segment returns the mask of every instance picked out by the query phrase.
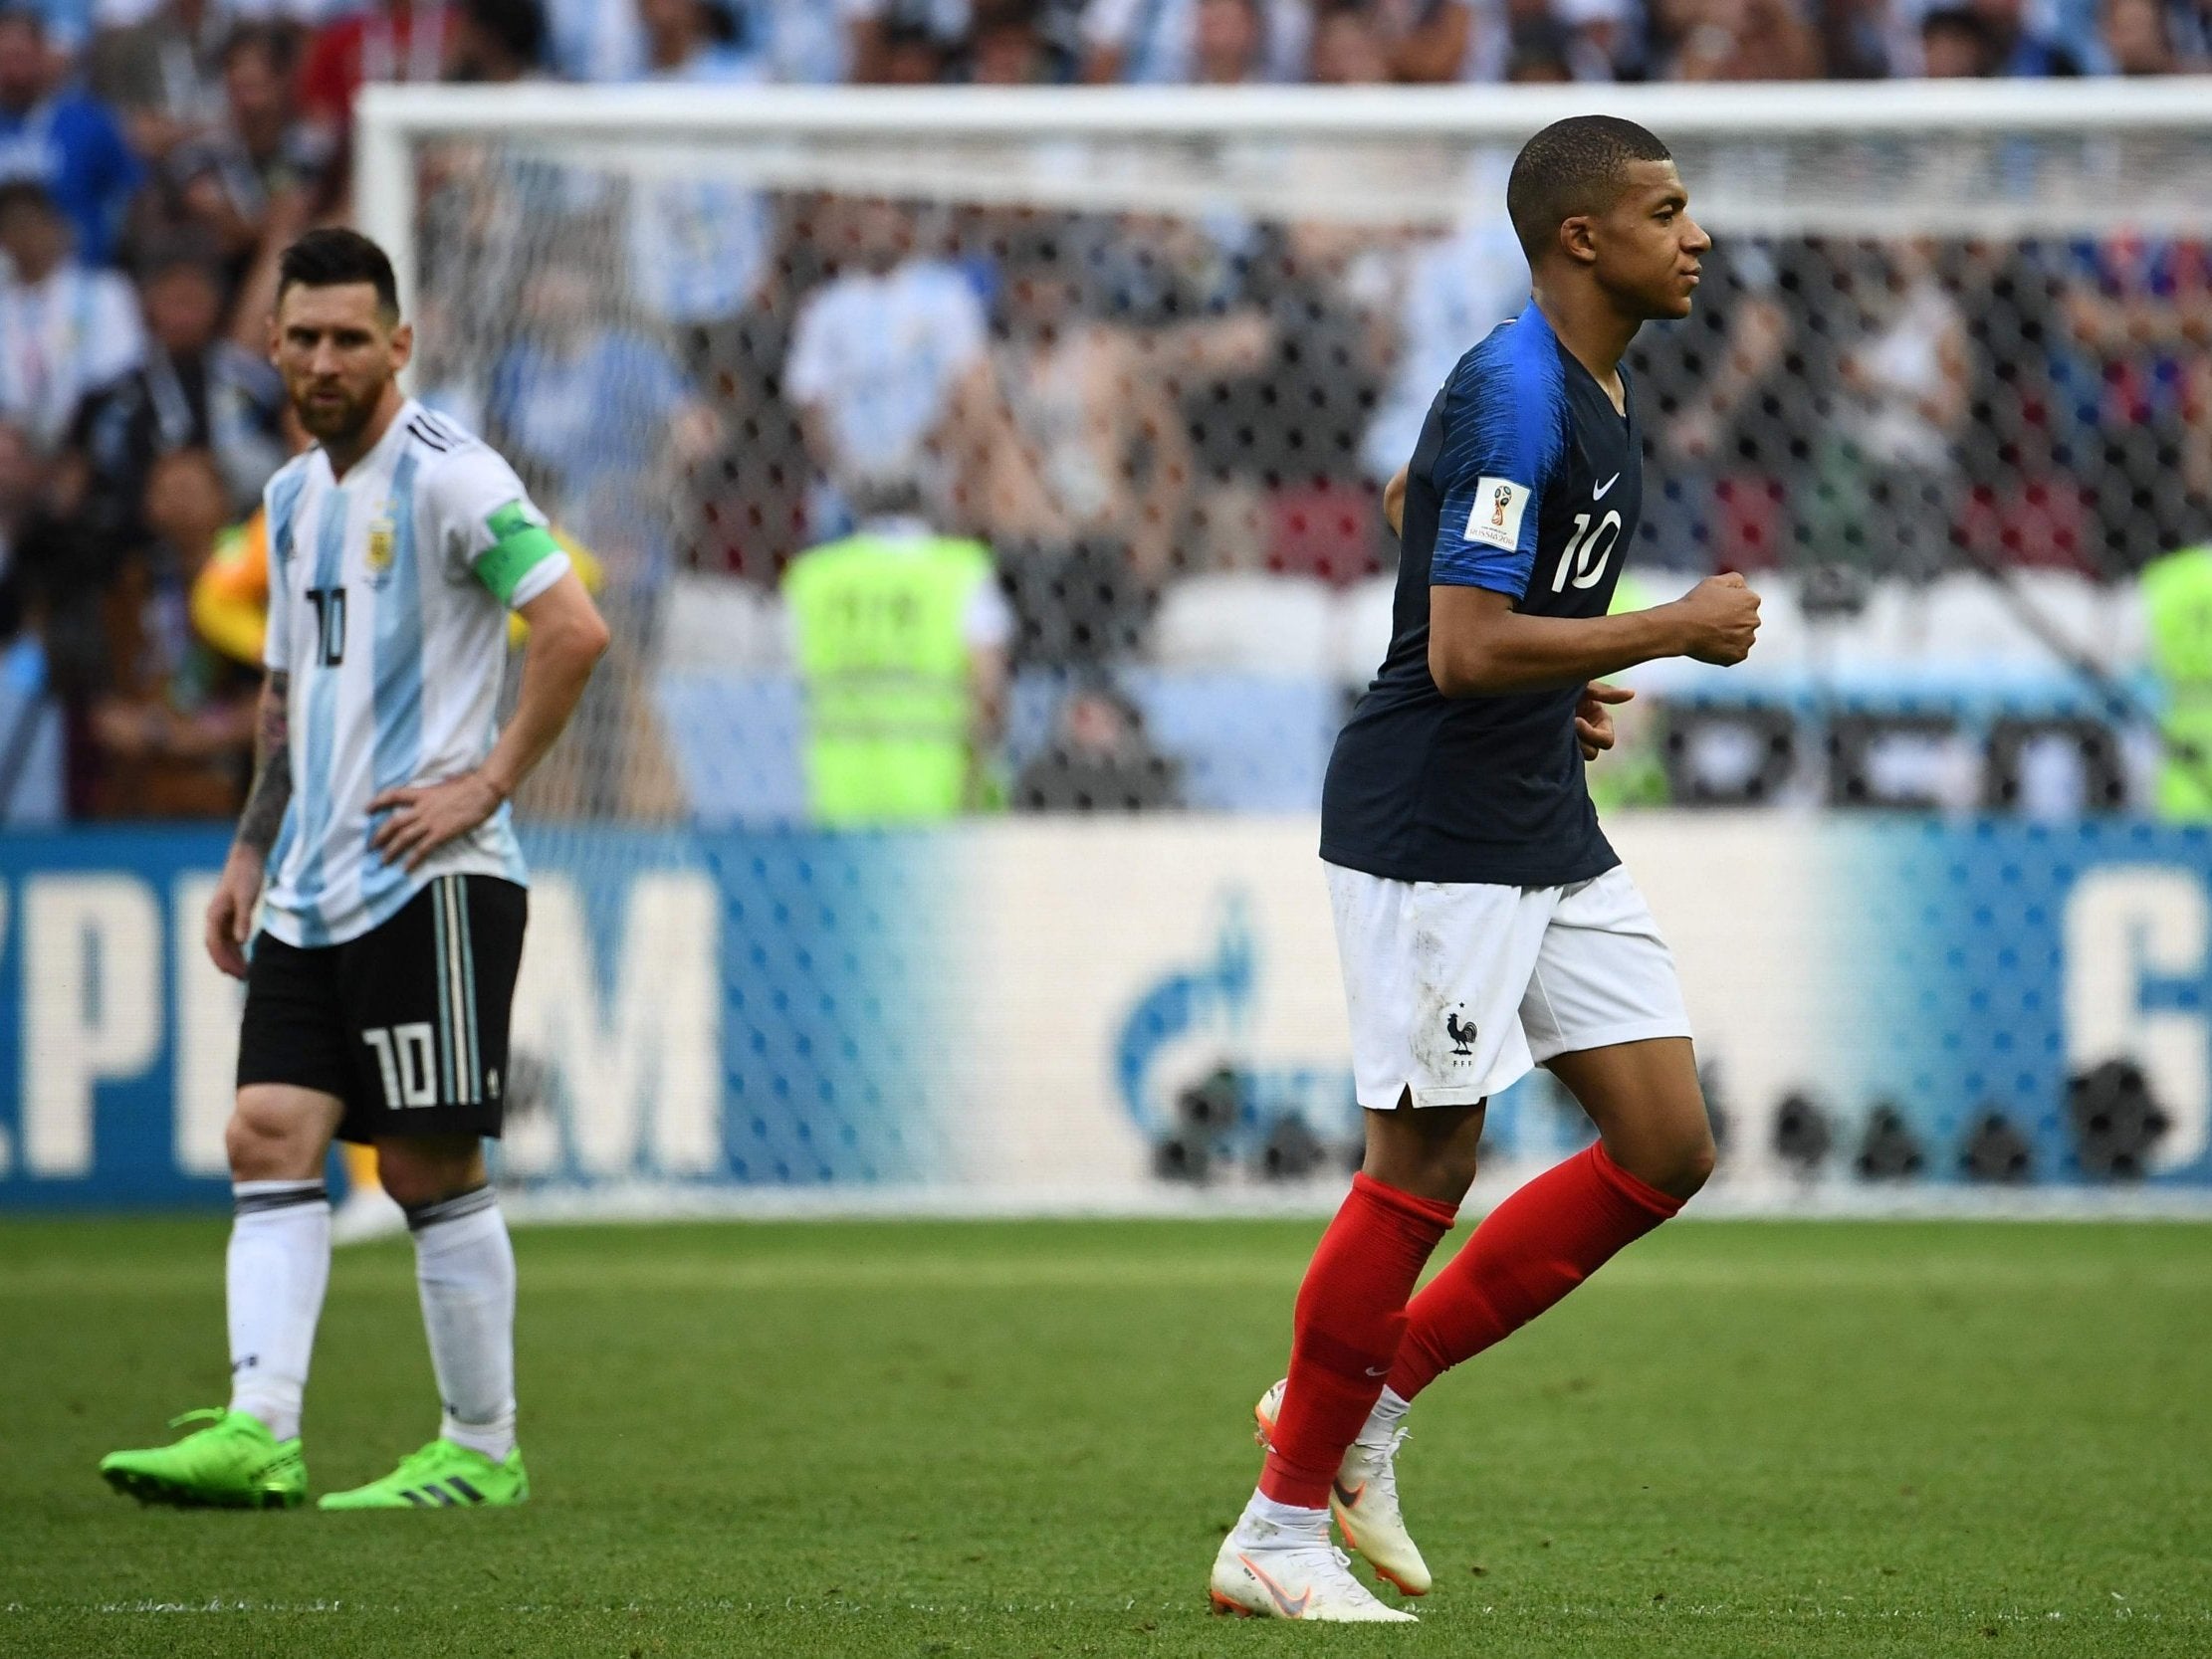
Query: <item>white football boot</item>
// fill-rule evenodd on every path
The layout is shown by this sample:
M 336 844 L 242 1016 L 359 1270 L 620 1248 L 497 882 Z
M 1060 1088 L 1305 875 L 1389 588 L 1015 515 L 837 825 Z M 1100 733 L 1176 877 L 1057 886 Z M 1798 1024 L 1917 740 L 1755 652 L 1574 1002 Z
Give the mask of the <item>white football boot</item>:
M 1295 1532 L 1246 1514 L 1223 1542 L 1210 1576 L 1210 1597 L 1215 1611 L 1238 1616 L 1329 1622 L 1418 1622 L 1413 1615 L 1380 1602 L 1351 1572 L 1348 1556 L 1329 1542 L 1324 1528 L 1318 1535 Z
M 334 1248 L 407 1235 L 406 1218 L 401 1206 L 384 1192 L 380 1186 L 352 1188 L 333 1209 L 331 1219 L 331 1238 Z
M 1396 1484 L 1395 1459 L 1409 1432 L 1399 1428 L 1380 1440 L 1360 1439 L 1348 1448 L 1332 1487 L 1330 1510 L 1347 1546 L 1361 1555 L 1379 1576 L 1409 1596 L 1425 1595 L 1433 1586 L 1433 1576 L 1404 1523 Z M 1271 1385 L 1253 1408 L 1258 1440 L 1263 1446 L 1269 1444 L 1281 1409 L 1286 1380 Z

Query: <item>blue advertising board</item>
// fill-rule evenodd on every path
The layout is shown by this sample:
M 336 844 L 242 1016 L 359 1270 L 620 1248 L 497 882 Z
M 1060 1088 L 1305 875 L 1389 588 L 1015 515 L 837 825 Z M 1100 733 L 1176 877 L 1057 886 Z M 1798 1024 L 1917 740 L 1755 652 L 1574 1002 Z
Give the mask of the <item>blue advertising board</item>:
M 1296 1118 L 1325 1153 L 1292 1174 L 1340 1183 L 1357 1128 L 1337 967 L 1309 818 L 1002 821 L 897 835 L 543 829 L 531 835 L 532 921 L 514 1018 L 513 1115 L 498 1159 L 502 1180 L 581 1205 L 789 1192 L 869 1203 L 902 1194 L 954 1209 L 1141 1205 L 1163 1193 L 1232 1196 L 1284 1173 L 1263 1150 Z M 1720 1186 L 1778 1194 L 1876 1176 L 1940 1188 L 1968 1181 L 1967 1152 L 1993 1117 L 2021 1141 L 2015 1178 L 2092 1189 L 2111 1178 L 2212 1192 L 2212 845 L 2202 833 L 2115 822 L 2057 827 L 1897 818 L 1660 813 L 1623 817 L 1615 837 L 1673 944 L 1728 1137 Z M 204 957 L 200 920 L 226 845 L 221 832 L 144 828 L 0 836 L 0 1210 L 220 1203 L 240 991 Z M 1538 1079 L 1493 1102 L 1487 1153 L 1503 1171 L 1551 1158 L 1589 1133 Z M 2081 1084 L 2104 1067 L 2132 1076 L 2133 1119 L 2097 1131 L 2132 1143 L 2086 1145 Z M 1793 1163 L 1780 1120 L 1810 1106 L 1830 1125 L 1831 1157 Z M 1858 1169 L 1870 1127 L 1885 1112 L 1914 1156 Z M 1233 1097 L 1194 1119 L 1190 1101 L 1210 1086 Z

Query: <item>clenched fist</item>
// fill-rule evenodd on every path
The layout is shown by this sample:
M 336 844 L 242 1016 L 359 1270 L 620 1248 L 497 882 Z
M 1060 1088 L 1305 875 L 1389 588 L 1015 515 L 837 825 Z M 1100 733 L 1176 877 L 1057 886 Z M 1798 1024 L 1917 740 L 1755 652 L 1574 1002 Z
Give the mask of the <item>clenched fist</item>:
M 1725 573 L 1705 579 L 1670 607 L 1676 612 L 1682 633 L 1678 654 L 1717 666 L 1730 666 L 1744 661 L 1752 648 L 1759 623 L 1760 600 L 1739 574 Z

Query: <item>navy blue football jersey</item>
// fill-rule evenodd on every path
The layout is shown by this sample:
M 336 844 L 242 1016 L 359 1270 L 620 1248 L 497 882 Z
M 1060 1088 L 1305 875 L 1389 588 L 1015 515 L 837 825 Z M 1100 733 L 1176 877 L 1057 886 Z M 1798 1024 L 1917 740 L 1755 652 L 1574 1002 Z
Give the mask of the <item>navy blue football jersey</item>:
M 1321 856 L 1331 863 L 1397 880 L 1529 886 L 1565 885 L 1600 875 L 1620 862 L 1598 825 L 1573 725 L 1581 687 L 1447 700 L 1434 684 L 1428 663 L 1432 584 L 1476 586 L 1506 594 L 1526 614 L 1576 618 L 1606 615 L 1637 525 L 1641 499 L 1641 449 L 1633 414 L 1622 415 L 1598 381 L 1566 348 L 1533 303 L 1464 355 L 1433 404 L 1408 472 L 1392 643 L 1384 664 L 1337 739 L 1324 790 Z

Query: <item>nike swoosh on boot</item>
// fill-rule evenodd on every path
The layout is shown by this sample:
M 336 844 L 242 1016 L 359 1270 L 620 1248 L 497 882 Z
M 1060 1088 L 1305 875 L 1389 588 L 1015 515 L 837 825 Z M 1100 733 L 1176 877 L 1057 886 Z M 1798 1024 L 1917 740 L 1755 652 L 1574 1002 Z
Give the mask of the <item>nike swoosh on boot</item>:
M 1312 1592 L 1310 1586 L 1294 1600 L 1261 1568 L 1253 1562 L 1248 1555 L 1240 1553 L 1237 1558 L 1267 1590 L 1286 1618 L 1295 1619 L 1301 1618 L 1310 1602 Z

